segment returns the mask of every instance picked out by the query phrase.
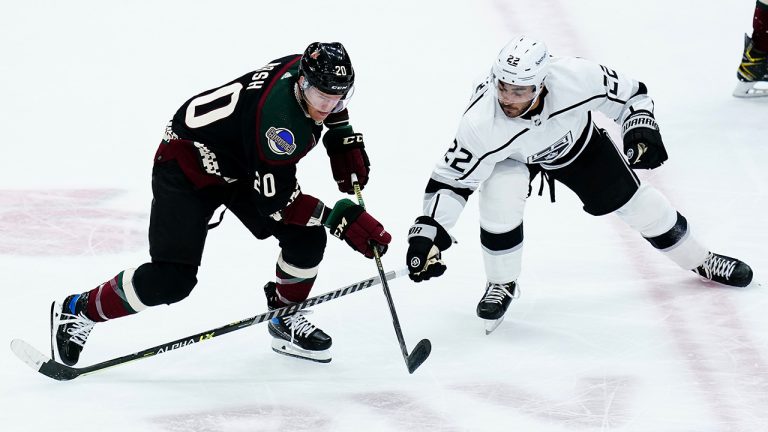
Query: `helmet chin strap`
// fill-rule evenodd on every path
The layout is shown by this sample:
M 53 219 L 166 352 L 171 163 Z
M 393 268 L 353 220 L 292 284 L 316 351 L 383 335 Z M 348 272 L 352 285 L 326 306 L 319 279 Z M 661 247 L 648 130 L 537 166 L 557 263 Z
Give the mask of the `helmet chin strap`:
M 308 104 L 306 100 L 302 89 L 298 82 L 294 86 L 294 94 L 297 102 L 301 108 L 307 118 L 311 118 L 308 108 Z

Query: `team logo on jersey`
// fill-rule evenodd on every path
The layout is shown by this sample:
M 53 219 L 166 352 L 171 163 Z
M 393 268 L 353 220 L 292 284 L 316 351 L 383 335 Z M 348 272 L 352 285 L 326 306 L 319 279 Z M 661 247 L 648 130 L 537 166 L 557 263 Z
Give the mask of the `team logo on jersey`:
M 571 131 L 568 131 L 568 133 L 556 142 L 545 149 L 527 158 L 527 163 L 548 163 L 561 156 L 570 148 L 573 142 Z
M 275 154 L 282 155 L 290 155 L 296 150 L 297 146 L 295 143 L 294 135 L 289 129 L 270 127 L 266 133 L 267 142 L 270 148 Z

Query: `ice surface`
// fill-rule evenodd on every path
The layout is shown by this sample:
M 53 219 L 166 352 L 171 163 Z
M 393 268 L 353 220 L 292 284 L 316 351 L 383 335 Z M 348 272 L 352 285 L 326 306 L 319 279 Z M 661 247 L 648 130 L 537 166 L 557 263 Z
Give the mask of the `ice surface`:
M 0 281 L 4 304 L 0 357 L 0 427 L 5 431 L 313 431 L 699 431 L 768 431 L 768 298 L 765 285 L 768 195 L 768 100 L 740 100 L 731 96 L 745 31 L 751 31 L 753 1 L 687 3 L 656 0 L 525 1 L 228 1 L 46 1 L 7 2 L 0 17 L 2 169 L 0 173 Z M 184 100 L 317 40 L 340 40 L 349 48 L 359 79 L 350 109 L 355 129 L 364 133 L 373 165 L 371 184 L 363 191 L 368 208 L 396 237 L 383 263 L 388 270 L 404 266 L 407 229 L 421 208 L 421 195 L 432 166 L 452 139 L 473 79 L 487 70 L 499 49 L 514 32 L 529 32 L 547 39 L 553 54 L 589 57 L 647 83 L 671 160 L 660 169 L 640 175 L 663 191 L 687 218 L 698 236 L 716 251 L 744 259 L 757 271 L 754 284 L 744 289 L 727 289 L 703 282 L 669 262 L 614 216 L 595 218 L 584 213 L 574 195 L 559 186 L 555 205 L 533 196 L 526 210 L 526 246 L 520 296 L 513 304 L 503 324 L 489 337 L 473 310 L 484 288 L 475 202 L 471 201 L 454 233 L 461 241 L 445 254 L 450 269 L 442 279 L 417 286 L 402 278 L 390 284 L 408 347 L 427 337 L 434 344 L 431 356 L 412 376 L 406 372 L 381 290 L 372 288 L 316 307 L 311 319 L 334 337 L 332 363 L 315 364 L 273 354 L 264 325 L 62 384 L 31 372 L 8 348 L 11 338 L 22 338 L 47 352 L 49 301 L 94 287 L 122 269 L 145 262 L 152 157 L 167 120 Z M 276 241 L 257 242 L 231 215 L 209 237 L 198 287 L 186 301 L 95 327 L 81 361 L 84 366 L 261 313 L 266 309 L 260 286 L 273 277 Z M 314 295 L 375 274 L 375 265 L 331 237 Z M 321 149 L 300 163 L 300 179 L 305 191 L 330 202 L 339 198 Z

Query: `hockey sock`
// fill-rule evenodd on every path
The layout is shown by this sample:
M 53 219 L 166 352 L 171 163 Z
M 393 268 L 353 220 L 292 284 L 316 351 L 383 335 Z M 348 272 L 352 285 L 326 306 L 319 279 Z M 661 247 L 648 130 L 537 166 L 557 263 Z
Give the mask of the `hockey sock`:
M 481 225 L 480 236 L 484 264 L 487 281 L 497 283 L 505 283 L 516 280 L 519 276 L 521 272 L 522 253 L 523 241 L 523 223 L 521 222 L 519 226 L 509 231 L 501 233 L 493 233 L 487 230 Z
M 768 0 L 757 0 L 753 21 L 753 36 L 752 34 L 753 47 L 758 50 L 764 52 L 768 52 Z
M 688 270 L 695 268 L 703 263 L 708 254 L 708 250 L 698 242 L 696 238 L 691 235 L 687 221 L 678 211 L 675 224 L 666 232 L 660 235 L 652 237 L 646 237 L 646 240 L 655 248 L 660 251 L 683 269 Z
M 276 264 L 276 289 L 278 300 L 285 305 L 300 302 L 306 300 L 317 276 L 318 270 L 317 266 L 307 269 L 298 267 L 286 262 L 281 253 Z
M 128 269 L 119 273 L 113 278 L 88 292 L 88 300 L 85 313 L 88 318 L 94 321 L 99 322 L 134 314 L 148 307 L 140 301 L 132 284 L 132 279 L 135 269 Z

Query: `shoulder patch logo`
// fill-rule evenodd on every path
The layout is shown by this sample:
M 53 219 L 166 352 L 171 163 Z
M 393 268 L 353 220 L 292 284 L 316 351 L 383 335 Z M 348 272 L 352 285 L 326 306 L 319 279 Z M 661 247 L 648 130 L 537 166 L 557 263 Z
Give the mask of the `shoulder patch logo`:
M 293 133 L 289 129 L 271 127 L 266 131 L 266 136 L 268 144 L 273 153 L 280 155 L 290 155 L 295 151 L 297 147 Z

